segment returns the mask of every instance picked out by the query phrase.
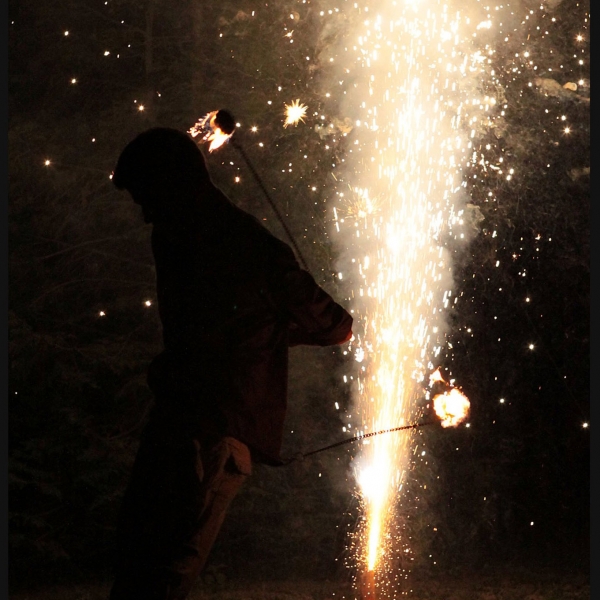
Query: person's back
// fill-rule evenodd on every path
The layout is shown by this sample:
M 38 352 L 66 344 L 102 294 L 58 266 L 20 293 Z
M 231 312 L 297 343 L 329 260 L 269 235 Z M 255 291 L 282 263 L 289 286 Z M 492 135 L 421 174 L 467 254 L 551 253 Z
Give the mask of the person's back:
M 250 469 L 250 459 L 278 465 L 286 406 L 288 347 L 295 344 L 331 345 L 349 340 L 353 319 L 299 266 L 290 248 L 272 235 L 253 217 L 233 205 L 210 181 L 201 152 L 190 138 L 176 130 L 156 129 L 141 134 L 123 151 L 112 179 L 119 188 L 126 189 L 142 207 L 146 221 L 153 223 L 152 246 L 156 264 L 158 305 L 163 328 L 164 350 L 150 365 L 148 381 L 157 402 L 144 433 L 125 500 L 120 525 L 120 560 L 111 598 L 183 598 L 205 562 L 228 505 Z M 222 493 L 215 493 L 216 480 Z
M 156 263 L 158 304 L 162 323 L 165 350 L 151 365 L 149 380 L 158 402 L 186 402 L 188 418 L 197 418 L 199 429 L 207 426 L 207 415 L 221 423 L 220 435 L 231 435 L 249 445 L 255 454 L 277 458 L 281 443 L 280 432 L 285 410 L 287 372 L 288 316 L 279 309 L 274 288 L 278 277 L 294 260 L 281 242 L 269 234 L 254 218 L 239 210 L 217 191 L 205 199 L 195 218 L 180 224 L 155 224 L 152 236 L 152 246 Z

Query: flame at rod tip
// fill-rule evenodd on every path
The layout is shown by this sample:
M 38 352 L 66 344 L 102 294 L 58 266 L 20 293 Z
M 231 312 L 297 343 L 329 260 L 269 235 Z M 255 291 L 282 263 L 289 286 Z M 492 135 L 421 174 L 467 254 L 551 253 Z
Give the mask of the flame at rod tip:
M 456 426 L 462 422 L 468 415 L 470 407 L 470 402 L 466 396 L 455 387 L 450 390 L 436 396 L 433 399 L 435 413 L 441 420 L 441 425 L 444 427 Z
M 234 132 L 226 133 L 221 129 L 217 123 L 217 116 L 220 111 L 212 111 L 203 117 L 187 131 L 194 138 L 202 134 L 202 141 L 206 142 L 210 142 L 208 150 L 212 152 L 220 147 L 230 139 Z

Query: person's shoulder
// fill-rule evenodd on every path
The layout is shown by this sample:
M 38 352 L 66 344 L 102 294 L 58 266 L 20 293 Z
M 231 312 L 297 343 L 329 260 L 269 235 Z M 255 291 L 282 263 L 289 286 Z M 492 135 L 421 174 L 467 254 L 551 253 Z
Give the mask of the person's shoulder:
M 231 227 L 231 233 L 245 240 L 266 258 L 270 257 L 278 260 L 285 259 L 295 263 L 295 256 L 290 246 L 276 236 L 256 217 L 233 203 L 224 193 L 219 190 L 219 193 L 224 201 L 223 205 L 228 213 L 228 220 Z
M 224 196 L 226 198 L 229 205 L 228 209 L 230 213 L 233 222 L 239 227 L 247 232 L 263 238 L 277 246 L 283 245 L 283 246 L 287 247 L 287 245 L 273 234 L 257 217 L 236 205 Z

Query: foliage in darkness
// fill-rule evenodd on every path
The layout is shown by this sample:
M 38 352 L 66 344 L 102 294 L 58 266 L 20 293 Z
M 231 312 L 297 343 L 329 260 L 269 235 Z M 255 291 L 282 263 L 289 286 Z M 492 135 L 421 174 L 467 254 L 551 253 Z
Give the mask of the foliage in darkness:
M 111 2 L 10 0 L 9 5 L 9 250 L 9 538 L 11 579 L 17 584 L 35 570 L 46 578 L 103 574 L 109 571 L 116 515 L 142 425 L 153 400 L 144 380 L 148 362 L 162 349 L 148 229 L 130 198 L 114 189 L 109 177 L 121 148 L 141 130 L 158 125 L 186 129 L 210 110 L 227 107 L 243 125 L 238 135 L 285 217 L 316 279 L 335 297 L 344 297 L 334 273 L 336 247 L 327 195 L 330 164 L 344 153 L 342 145 L 325 149 L 317 127 L 283 128 L 283 104 L 299 98 L 312 111 L 343 122 L 335 103 L 320 90 L 328 68 L 320 56 L 335 37 L 335 28 L 318 16 L 324 1 L 265 4 L 254 0 L 205 2 L 152 0 Z M 581 46 L 575 40 L 589 14 L 589 2 L 555 1 L 498 49 L 493 60 L 507 108 L 494 129 L 478 131 L 477 151 L 491 158 L 500 156 L 517 171 L 510 182 L 474 161 L 465 172 L 473 234 L 468 246 L 455 250 L 455 293 L 448 349 L 442 365 L 472 400 L 472 427 L 455 430 L 422 430 L 421 439 L 430 461 L 417 463 L 410 483 L 419 499 L 403 525 L 414 541 L 413 568 L 431 571 L 534 558 L 547 565 L 565 561 L 585 569 L 589 520 L 589 437 L 580 425 L 589 417 L 589 59 L 580 67 L 573 58 Z M 359 515 L 350 472 L 351 452 L 335 450 L 279 470 L 259 466 L 233 507 L 211 559 L 212 572 L 268 578 L 348 576 L 342 566 L 346 537 Z M 338 441 L 342 433 L 335 401 L 345 410 L 350 400 L 340 378 L 348 359 L 339 348 L 293 350 L 286 449 L 289 456 Z M 233 147 L 206 156 L 216 185 L 284 240 L 286 236 Z M 576 92 L 549 94 L 542 85 L 528 85 L 536 78 L 564 83 L 585 79 Z M 538 68 L 535 73 L 522 67 L 524 43 Z M 282 35 L 284 25 L 294 30 L 294 44 Z M 565 135 L 562 114 L 573 129 Z

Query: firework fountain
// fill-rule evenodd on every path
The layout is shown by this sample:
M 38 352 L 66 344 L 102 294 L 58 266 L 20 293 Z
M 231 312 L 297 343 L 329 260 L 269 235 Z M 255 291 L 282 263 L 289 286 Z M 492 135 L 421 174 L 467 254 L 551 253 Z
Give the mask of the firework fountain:
M 461 169 L 469 159 L 475 127 L 488 123 L 496 99 L 476 93 L 478 79 L 484 74 L 486 57 L 472 48 L 472 32 L 490 25 L 484 20 L 475 24 L 443 0 L 386 1 L 360 7 L 355 3 L 346 47 L 337 56 L 347 82 L 341 107 L 355 118 L 343 167 L 335 171 L 337 202 L 334 211 L 335 227 L 345 251 L 343 259 L 350 282 L 356 334 L 349 348 L 359 365 L 356 378 L 355 431 L 361 447 L 354 462 L 365 518 L 356 549 L 362 574 L 358 578 L 363 598 L 394 597 L 401 575 L 394 570 L 392 557 L 399 547 L 407 551 L 407 542 L 397 533 L 398 509 L 410 467 L 415 432 L 427 406 L 417 400 L 428 399 L 444 427 L 458 425 L 469 411 L 469 402 L 458 389 L 445 382 L 434 364 L 444 344 L 446 309 L 453 303 L 448 245 L 467 241 L 461 228 L 464 197 Z M 226 110 L 207 114 L 189 132 L 209 143 L 210 152 L 230 140 L 236 123 Z M 307 108 L 297 100 L 287 107 L 284 128 L 304 120 Z M 432 399 L 433 383 L 444 383 L 445 390 Z M 239 145 L 238 147 L 258 181 L 258 176 Z M 404 429 L 404 434 L 377 435 Z
M 412 422 L 422 416 L 427 373 L 432 373 L 445 336 L 444 310 L 453 302 L 448 243 L 462 243 L 461 218 L 464 192 L 461 169 L 469 157 L 471 129 L 484 118 L 496 100 L 475 93 L 486 57 L 471 48 L 472 33 L 479 27 L 490 27 L 485 21 L 473 24 L 455 7 L 442 0 L 386 1 L 354 6 L 351 31 L 337 57 L 347 84 L 343 103 L 344 111 L 354 117 L 354 127 L 343 167 L 336 171 L 338 201 L 334 211 L 336 229 L 346 250 L 339 276 L 350 280 L 357 335 L 351 347 L 359 364 L 356 382 L 355 426 L 362 434 Z M 390 560 L 395 550 L 408 544 L 397 535 L 398 499 L 406 486 L 415 429 L 404 435 L 386 435 L 365 439 L 356 458 L 355 472 L 365 513 L 365 522 L 358 547 L 363 597 L 394 596 L 399 577 Z M 441 422 L 445 425 L 457 425 L 468 411 L 468 402 L 455 387 L 436 398 L 436 412 L 440 413 L 452 405 L 453 416 Z

